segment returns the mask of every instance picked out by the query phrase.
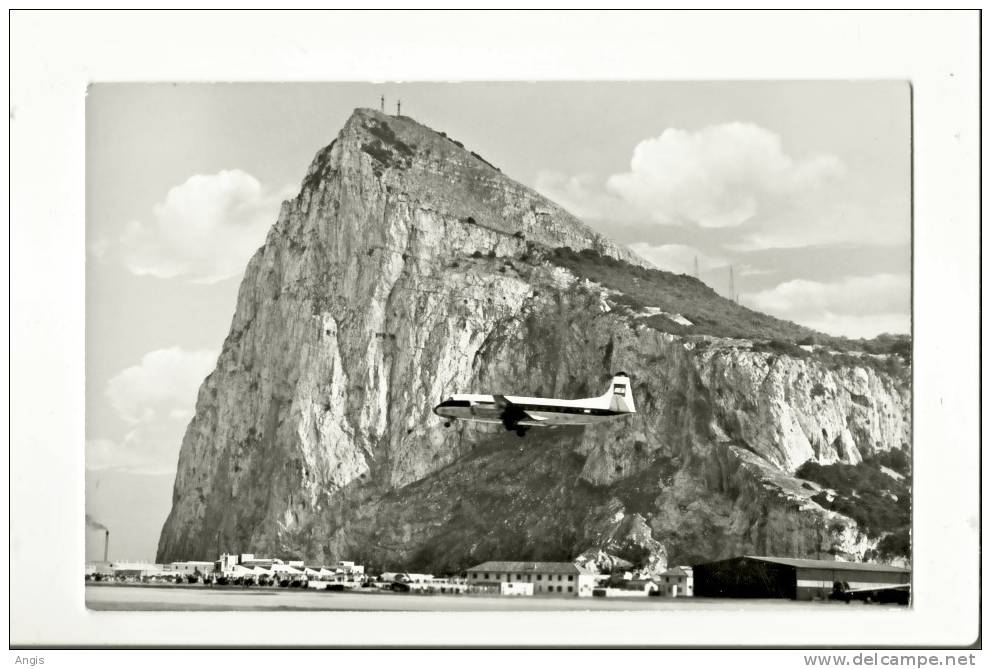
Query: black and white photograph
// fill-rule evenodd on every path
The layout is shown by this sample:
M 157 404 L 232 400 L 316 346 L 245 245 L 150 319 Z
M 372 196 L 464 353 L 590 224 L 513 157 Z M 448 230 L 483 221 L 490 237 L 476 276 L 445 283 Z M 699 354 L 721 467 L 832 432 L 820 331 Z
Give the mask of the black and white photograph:
M 91 86 L 87 99 L 87 519 L 86 602 L 92 608 L 536 609 L 684 607 L 697 598 L 909 604 L 911 591 L 910 93 L 907 82 L 371 84 L 111 84 Z
M 976 187 L 954 221 L 921 217 L 919 106 L 928 92 L 904 74 L 823 77 L 818 70 L 754 76 L 635 76 L 479 76 L 340 74 L 320 77 L 111 76 L 86 79 L 74 128 L 79 144 L 73 285 L 77 418 L 43 414 L 70 427 L 66 525 L 80 543 L 58 558 L 60 578 L 87 626 L 104 628 L 93 645 L 222 647 L 545 646 L 707 647 L 898 646 L 892 635 L 934 610 L 933 555 L 977 584 L 977 413 L 955 420 L 960 437 L 932 438 L 936 388 L 933 331 L 959 316 L 961 355 L 976 354 L 977 303 L 957 294 L 934 314 L 932 289 L 976 278 L 976 259 L 939 257 L 938 235 L 977 252 Z M 766 637 L 607 633 L 631 617 L 646 629 L 694 620 L 714 628 L 787 619 Z M 418 22 L 438 13 L 247 13 L 243 19 L 359 24 Z M 532 624 L 529 634 L 461 637 L 426 617 Z M 599 631 L 586 639 L 541 634 L 542 626 L 583 619 Z M 365 616 L 362 635 L 345 639 L 316 622 Z M 124 632 L 149 616 L 176 622 L 169 637 Z M 637 15 L 549 12 L 542 19 L 632 20 Z M 957 509 L 961 530 L 944 519 L 954 486 L 975 506 Z M 936 517 L 967 540 L 945 546 L 925 518 Z M 45 569 L 12 559 L 12 578 L 46 579 Z M 949 25 L 974 25 L 975 14 L 935 13 Z M 262 614 L 271 637 L 236 628 Z M 195 621 L 224 615 L 228 631 L 212 633 Z M 977 151 L 976 121 L 968 117 L 965 136 L 955 140 Z M 18 494 L 12 437 L 12 552 Z M 824 12 L 822 19 L 858 21 L 858 12 Z M 979 592 L 972 589 L 957 610 L 969 617 Z M 281 636 L 297 620 L 319 631 Z M 742 12 L 747 22 L 788 14 Z M 164 12 L 164 20 L 196 20 L 196 14 Z M 478 20 L 457 14 L 448 19 L 464 28 Z M 11 132 L 19 125 L 16 95 L 11 102 Z M 660 26 L 673 14 L 645 14 Z M 805 621 L 816 630 L 788 635 Z

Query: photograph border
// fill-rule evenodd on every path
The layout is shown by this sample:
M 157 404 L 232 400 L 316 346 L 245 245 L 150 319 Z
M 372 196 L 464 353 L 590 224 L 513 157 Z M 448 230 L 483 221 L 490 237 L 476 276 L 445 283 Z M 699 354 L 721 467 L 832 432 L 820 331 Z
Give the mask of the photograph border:
M 781 648 L 959 648 L 980 644 L 980 490 L 981 466 L 979 424 L 980 380 L 967 374 L 979 352 L 980 246 L 979 140 L 980 15 L 973 12 L 539 12 L 522 21 L 514 11 L 484 14 L 379 12 L 255 13 L 178 12 L 143 14 L 14 11 L 10 16 L 10 364 L 10 628 L 12 648 L 172 647 L 217 648 L 259 647 L 243 640 L 273 639 L 268 648 L 438 647 Z M 84 367 L 84 110 L 86 85 L 95 81 L 195 81 L 710 80 L 906 79 L 912 85 L 913 282 L 913 606 L 908 610 L 869 607 L 837 623 L 833 610 L 795 616 L 726 610 L 677 612 L 483 613 L 359 612 L 117 613 L 87 611 L 82 599 Z M 313 643 L 314 631 L 331 627 L 344 643 Z M 356 62 L 369 40 L 359 27 L 376 26 L 375 49 Z M 929 443 L 975 445 L 977 449 L 915 448 L 921 438 Z M 55 571 L 41 583 L 14 579 L 38 569 Z M 190 48 L 169 52 L 169 35 L 189 36 Z M 945 545 L 958 547 L 953 570 L 946 570 Z M 663 624 L 665 640 L 646 645 Z M 504 41 L 497 52 L 483 47 Z M 786 59 L 774 52 L 792 47 Z M 557 29 L 565 18 L 571 31 Z M 291 34 L 282 41 L 263 38 Z

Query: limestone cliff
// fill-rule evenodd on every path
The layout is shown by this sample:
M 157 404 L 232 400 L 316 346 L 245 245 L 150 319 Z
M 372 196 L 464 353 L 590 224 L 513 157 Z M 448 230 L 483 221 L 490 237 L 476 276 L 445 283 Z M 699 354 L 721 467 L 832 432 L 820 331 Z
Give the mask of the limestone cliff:
M 294 555 L 315 562 L 355 558 L 375 566 L 451 571 L 488 559 L 568 559 L 599 548 L 659 566 L 740 553 L 859 557 L 873 544 L 853 521 L 824 509 L 811 498 L 820 488 L 792 476 L 805 460 L 850 462 L 910 443 L 910 398 L 907 381 L 870 365 L 843 365 L 762 350 L 748 340 L 661 332 L 613 291 L 554 262 L 553 249 L 568 246 L 631 268 L 647 264 L 455 142 L 409 119 L 357 109 L 333 142 L 317 154 L 297 197 L 284 204 L 276 224 L 246 269 L 233 322 L 214 372 L 204 382 L 182 444 L 171 512 L 161 533 L 158 560 L 212 558 L 219 550 Z M 523 440 L 496 428 L 461 424 L 446 430 L 430 408 L 446 394 L 469 391 L 571 397 L 598 395 L 617 369 L 631 374 L 639 414 L 591 429 L 531 430 Z

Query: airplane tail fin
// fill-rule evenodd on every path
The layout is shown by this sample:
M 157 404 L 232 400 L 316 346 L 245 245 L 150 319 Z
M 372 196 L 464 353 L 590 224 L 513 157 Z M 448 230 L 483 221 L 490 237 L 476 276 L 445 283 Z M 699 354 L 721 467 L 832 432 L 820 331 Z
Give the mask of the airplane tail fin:
M 636 411 L 629 376 L 624 372 L 619 372 L 613 378 L 609 389 L 604 397 L 609 399 L 609 408 L 614 411 L 625 413 L 635 413 Z

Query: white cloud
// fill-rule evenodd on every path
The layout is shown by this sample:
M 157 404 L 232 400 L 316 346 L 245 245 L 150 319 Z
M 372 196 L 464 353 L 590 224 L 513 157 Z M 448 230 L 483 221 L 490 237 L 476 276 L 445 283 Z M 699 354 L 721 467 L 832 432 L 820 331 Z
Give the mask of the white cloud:
M 837 158 L 830 156 L 814 156 L 798 161 L 785 154 L 780 137 L 766 129 L 748 123 L 726 123 L 692 132 L 670 128 L 657 137 L 641 141 L 634 150 L 629 172 L 611 176 L 607 182 L 608 190 L 642 210 L 657 222 L 668 224 L 693 223 L 706 228 L 739 226 L 760 215 L 766 215 L 779 201 L 822 188 L 825 184 L 842 176 L 843 167 Z
M 217 353 L 212 351 L 189 351 L 176 347 L 148 352 L 139 363 L 123 370 L 108 381 L 106 393 L 111 404 L 129 427 L 121 439 L 96 438 L 87 440 L 87 469 L 117 469 L 153 474 L 174 473 L 184 430 L 193 415 L 198 388 L 216 363 Z
M 694 247 L 681 244 L 670 244 L 654 245 L 643 242 L 628 244 L 630 249 L 640 256 L 648 260 L 660 269 L 681 274 L 694 275 L 696 258 L 698 260 L 700 273 L 717 266 L 724 266 L 729 263 L 725 258 L 709 253 L 705 253 Z
M 581 218 L 617 220 L 635 220 L 642 215 L 634 208 L 620 198 L 603 190 L 602 186 L 592 177 L 587 174 L 572 176 L 553 171 L 541 171 L 537 173 L 534 186 L 536 190 L 563 207 L 571 213 Z
M 907 275 L 879 274 L 865 277 L 849 277 L 830 283 L 801 280 L 788 281 L 768 290 L 744 296 L 743 301 L 749 306 L 782 318 L 788 319 L 830 334 L 858 337 L 872 337 L 884 332 L 907 333 L 910 328 L 910 280 Z
M 124 263 L 135 274 L 166 278 L 181 277 L 197 283 L 212 283 L 240 274 L 253 253 L 263 243 L 267 232 L 277 219 L 281 200 L 293 192 L 288 188 L 278 193 L 266 193 L 258 180 L 249 174 L 236 169 L 223 171 L 212 175 L 194 175 L 185 182 L 169 190 L 163 202 L 154 205 L 151 222 L 132 221 L 126 228 L 121 241 Z
M 911 330 L 911 322 L 908 314 L 882 314 L 855 316 L 839 314 L 826 314 L 818 318 L 813 318 L 806 320 L 802 324 L 820 332 L 853 338 L 859 338 L 870 339 L 884 333 L 897 334 L 909 334 Z
M 786 248 L 840 243 L 889 244 L 905 242 L 909 235 L 909 195 L 877 194 L 867 201 L 838 156 L 823 154 L 799 156 L 789 155 L 779 134 L 750 123 L 733 122 L 690 131 L 669 127 L 658 136 L 642 140 L 634 149 L 628 170 L 599 181 L 587 175 L 572 176 L 551 172 L 540 172 L 534 187 L 580 217 L 633 225 L 645 243 L 664 240 L 666 226 L 682 226 L 697 238 L 721 239 L 726 251 L 743 252 L 772 247 Z
M 88 244 L 88 251 L 93 258 L 98 261 L 102 261 L 106 260 L 108 253 L 112 246 L 111 240 L 102 237 L 93 241 Z
M 149 435 L 141 431 L 132 431 L 127 434 L 121 443 L 105 438 L 90 439 L 86 440 L 86 468 L 91 471 L 110 469 L 146 474 L 162 474 L 175 473 L 182 434 L 158 434 L 149 439 Z
M 217 359 L 217 353 L 213 351 L 187 351 L 177 347 L 150 351 L 143 356 L 140 364 L 124 369 L 108 382 L 107 395 L 112 405 L 124 420 L 132 424 L 145 423 L 161 419 L 188 419 L 194 409 L 197 391 L 204 378 L 213 368 Z

